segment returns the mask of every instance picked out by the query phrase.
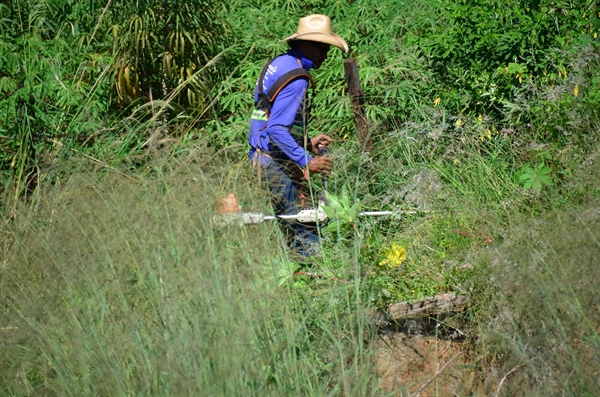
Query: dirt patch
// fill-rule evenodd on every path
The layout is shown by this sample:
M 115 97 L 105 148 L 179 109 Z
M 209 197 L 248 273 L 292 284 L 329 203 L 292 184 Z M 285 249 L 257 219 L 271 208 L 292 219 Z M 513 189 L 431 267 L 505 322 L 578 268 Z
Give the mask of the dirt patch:
M 473 372 L 467 362 L 467 343 L 461 341 L 444 339 L 435 336 L 423 335 L 412 335 L 402 332 L 383 332 L 375 345 L 375 368 L 379 381 L 380 387 L 386 392 L 398 396 L 413 396 L 420 392 L 420 397 L 442 396 L 471 395 L 473 391 Z

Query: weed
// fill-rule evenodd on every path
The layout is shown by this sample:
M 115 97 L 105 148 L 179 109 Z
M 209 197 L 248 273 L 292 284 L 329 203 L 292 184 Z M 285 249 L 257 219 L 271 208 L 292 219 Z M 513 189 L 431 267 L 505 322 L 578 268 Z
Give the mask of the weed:
M 537 193 L 541 192 L 543 186 L 552 186 L 552 180 L 549 174 L 552 172 L 552 168 L 546 167 L 544 163 L 540 163 L 537 167 L 533 168 L 530 166 L 526 166 L 523 172 L 518 179 L 523 183 L 523 189 L 530 189 Z

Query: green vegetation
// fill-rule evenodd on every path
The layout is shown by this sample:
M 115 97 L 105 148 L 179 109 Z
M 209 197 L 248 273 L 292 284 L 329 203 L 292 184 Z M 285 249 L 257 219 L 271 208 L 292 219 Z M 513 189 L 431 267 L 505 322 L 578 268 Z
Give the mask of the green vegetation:
M 386 395 L 373 370 L 375 329 L 367 323 L 367 310 L 450 291 L 470 298 L 468 310 L 445 320 L 443 325 L 462 329 L 473 374 L 461 394 L 590 396 L 599 394 L 600 317 L 596 284 L 600 282 L 596 261 L 600 247 L 600 135 L 600 6 L 593 0 L 482 1 L 366 1 L 189 1 L 5 0 L 0 2 L 0 220 L 0 395 Z M 329 224 L 325 227 L 321 256 L 304 264 L 294 261 L 276 224 L 221 228 L 214 225 L 215 201 L 233 191 L 244 211 L 271 212 L 244 153 L 254 83 L 264 62 L 286 48 L 280 40 L 294 31 L 299 17 L 315 12 L 331 15 L 336 32 L 346 39 L 359 66 L 374 149 L 362 154 L 357 144 L 345 86 L 342 53 L 334 50 L 322 69 L 313 73 L 318 86 L 311 130 L 332 135 L 335 169 L 329 180 Z M 368 219 L 356 215 L 363 210 L 391 210 L 395 216 Z M 313 178 L 313 193 L 321 192 L 321 181 Z

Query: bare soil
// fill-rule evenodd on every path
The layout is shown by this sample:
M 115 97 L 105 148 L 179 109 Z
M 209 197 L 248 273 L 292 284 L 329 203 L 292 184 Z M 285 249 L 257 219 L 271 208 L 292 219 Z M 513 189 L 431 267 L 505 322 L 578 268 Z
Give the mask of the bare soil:
M 468 343 L 456 338 L 426 334 L 414 335 L 409 332 L 397 331 L 383 331 L 375 344 L 375 370 L 378 377 L 380 387 L 389 395 L 400 396 L 419 396 L 424 397 L 463 396 L 484 395 L 483 390 L 478 390 L 474 387 L 475 379 L 473 368 L 468 362 Z

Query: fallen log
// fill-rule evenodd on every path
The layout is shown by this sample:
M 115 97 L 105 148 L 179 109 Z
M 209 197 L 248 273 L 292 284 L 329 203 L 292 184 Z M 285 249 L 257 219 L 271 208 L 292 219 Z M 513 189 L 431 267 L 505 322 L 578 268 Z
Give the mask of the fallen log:
M 469 298 L 458 296 L 452 293 L 444 293 L 432 297 L 428 297 L 421 300 L 410 302 L 402 302 L 393 304 L 388 307 L 387 311 L 380 310 L 376 311 L 370 311 L 368 315 L 368 322 L 371 324 L 382 324 L 412 318 L 416 317 L 429 316 L 459 311 L 463 310 Z
M 433 297 L 429 297 L 418 301 L 397 303 L 390 306 L 387 311 L 390 319 L 395 320 L 425 315 L 439 314 L 458 310 L 468 302 L 468 298 L 449 293 L 444 293 Z

